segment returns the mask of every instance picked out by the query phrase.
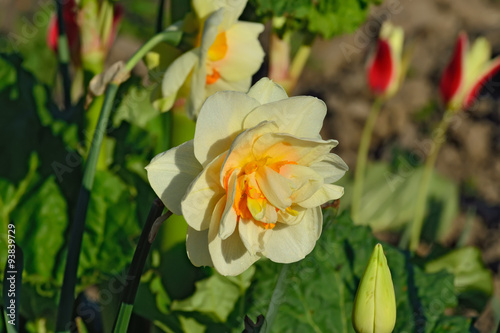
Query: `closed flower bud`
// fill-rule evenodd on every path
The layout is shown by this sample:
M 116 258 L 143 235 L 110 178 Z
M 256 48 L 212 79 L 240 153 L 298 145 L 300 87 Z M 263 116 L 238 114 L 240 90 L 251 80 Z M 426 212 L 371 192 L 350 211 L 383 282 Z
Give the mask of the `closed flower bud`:
M 442 76 L 440 84 L 440 94 L 448 109 L 468 109 L 474 102 L 487 81 L 496 73 L 500 70 L 500 56 L 490 60 L 491 54 L 491 46 L 485 38 L 481 37 L 476 40 L 468 50 L 468 37 L 463 31 L 459 36 L 451 59 Z
M 352 319 L 354 328 L 357 333 L 389 333 L 393 331 L 396 319 L 396 306 L 394 290 L 391 274 L 381 244 L 377 244 L 370 258 L 362 278 L 358 287 L 354 303 Z
M 403 63 L 403 52 L 404 32 L 402 28 L 394 26 L 389 22 L 386 21 L 382 26 L 375 51 L 369 59 L 367 70 L 367 78 L 369 87 L 373 94 L 379 96 L 390 97 L 397 91 L 405 73 L 405 67 Z

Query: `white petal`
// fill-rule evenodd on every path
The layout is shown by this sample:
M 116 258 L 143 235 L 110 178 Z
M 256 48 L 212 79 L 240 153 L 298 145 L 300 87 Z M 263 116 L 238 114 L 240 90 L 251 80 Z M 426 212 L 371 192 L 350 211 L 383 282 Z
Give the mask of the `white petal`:
M 172 95 L 168 97 L 163 97 L 160 86 L 158 86 L 152 91 L 151 96 L 151 103 L 154 108 L 159 111 L 164 112 L 169 111 L 173 106 L 177 98 L 177 94 Z
M 314 170 L 324 178 L 324 183 L 333 183 L 337 181 L 342 178 L 348 169 L 347 165 L 337 154 L 330 153 L 324 157 L 321 161 L 316 162 L 310 165 L 310 168 Z
M 309 198 L 319 190 L 323 185 L 323 177 L 310 168 L 302 165 L 287 164 L 281 167 L 280 174 L 289 179 L 293 186 L 294 190 L 290 197 L 293 202 L 300 202 L 305 200 Z
M 186 241 L 187 254 L 189 258 L 193 265 L 198 267 L 203 266 L 213 266 L 209 251 L 208 244 L 208 229 L 202 231 L 198 231 L 188 226 Z
M 248 92 L 248 96 L 252 97 L 258 101 L 262 104 L 270 103 L 288 98 L 286 91 L 278 84 L 266 77 L 264 77 L 252 86 Z
M 162 93 L 164 98 L 172 99 L 172 97 L 175 97 L 178 91 L 185 81 L 189 74 L 195 66 L 199 56 L 197 48 L 185 53 L 178 58 L 169 66 L 164 75 L 162 85 Z
M 239 234 L 244 245 L 249 252 L 253 255 L 259 253 L 263 250 L 264 246 L 264 236 L 268 230 L 263 227 L 263 223 L 257 222 L 251 219 L 245 219 L 241 218 L 238 224 L 238 228 Z
M 189 117 L 193 119 L 198 115 L 203 103 L 207 97 L 205 91 L 207 70 L 206 69 L 208 58 L 208 51 L 210 47 L 214 42 L 218 33 L 218 27 L 222 20 L 223 16 L 223 10 L 219 9 L 210 15 L 205 22 L 201 39 L 201 44 L 198 52 L 199 57 L 194 70 L 191 80 L 191 89 L 187 104 L 187 112 Z
M 238 22 L 226 31 L 227 51 L 223 58 L 213 63 L 213 67 L 217 68 L 222 78 L 228 81 L 237 81 L 249 78 L 258 71 L 263 61 L 264 56 L 264 52 L 257 36 L 264 30 L 264 26 L 260 23 Z
M 199 175 L 202 170 L 201 165 L 194 156 L 193 145 L 193 139 L 177 147 L 171 149 L 154 157 L 150 163 L 146 168 L 149 182 L 157 195 L 169 210 L 178 215 L 182 215 L 181 201 L 192 181 Z
M 197 230 L 203 230 L 209 227 L 211 216 L 214 209 L 215 205 L 221 196 L 225 195 L 225 190 L 221 185 L 219 179 L 219 173 L 222 163 L 225 158 L 225 154 L 222 154 L 209 164 L 205 168 L 197 178 L 192 183 L 182 201 L 182 212 L 187 223 L 193 228 Z
M 262 192 L 269 202 L 277 208 L 284 210 L 292 204 L 290 197 L 292 193 L 291 184 L 289 180 L 270 168 L 268 167 L 262 167 L 258 169 L 256 177 L 257 182 Z
M 261 257 L 257 255 L 252 255 L 248 252 L 239 236 L 238 232 L 233 233 L 231 236 L 224 240 L 220 239 L 218 231 L 219 227 L 219 221 L 223 212 L 225 204 L 225 198 L 223 197 L 216 205 L 213 216 L 211 220 L 208 236 L 209 250 L 212 261 L 215 268 L 220 274 L 233 276 L 241 273 L 247 269 L 251 265 Z
M 224 10 L 224 17 L 221 23 L 221 29 L 225 30 L 234 24 L 243 11 L 247 3 L 247 0 L 219 0 L 215 1 L 199 0 L 193 0 L 192 3 L 197 15 L 201 19 L 203 19 L 213 12 L 221 8 L 225 9 Z
M 332 149 L 339 143 L 335 140 L 329 140 L 325 141 L 320 139 L 312 139 L 298 138 L 287 134 L 275 133 L 267 133 L 259 137 L 255 142 L 253 148 L 253 154 L 258 158 L 270 157 L 269 163 L 281 162 L 282 161 L 295 162 L 298 164 L 307 166 L 322 159 Z M 195 147 L 195 154 L 196 152 L 196 145 Z
M 236 227 L 237 221 L 237 215 L 235 210 L 233 207 L 236 192 L 237 180 L 237 176 L 240 170 L 234 170 L 231 175 L 228 182 L 228 191 L 224 211 L 221 218 L 219 230 L 219 237 L 223 240 L 227 239 L 234 231 Z
M 210 96 L 220 91 L 228 91 L 247 92 L 251 84 L 251 78 L 250 76 L 238 81 L 227 81 L 222 77 L 218 79 L 215 83 L 206 85 L 205 87 L 207 96 Z
M 310 208 L 319 206 L 329 201 L 339 199 L 344 193 L 344 189 L 343 187 L 331 184 L 324 184 L 316 193 L 309 198 L 301 202 L 298 202 L 299 205 L 306 208 Z
M 207 99 L 200 112 L 196 126 L 194 142 L 194 153 L 199 162 L 204 166 L 221 153 L 228 150 L 236 136 L 243 130 L 243 118 L 260 103 L 243 93 L 235 92 L 219 92 Z
M 293 225 L 288 225 L 279 223 L 272 229 L 267 231 L 264 241 L 264 250 L 262 254 L 274 262 L 283 263 L 289 263 L 298 261 L 302 259 L 311 252 L 315 244 L 321 233 L 322 225 L 322 213 L 320 208 L 317 207 L 312 209 L 308 209 L 305 215 L 300 223 Z
M 245 119 L 244 124 L 245 128 L 250 128 L 263 121 L 274 121 L 278 124 L 280 132 L 288 133 L 297 137 L 318 138 L 321 129 L 323 125 L 323 121 L 326 114 L 326 106 L 324 102 L 316 98 L 307 96 L 298 96 L 262 105 L 251 112 Z

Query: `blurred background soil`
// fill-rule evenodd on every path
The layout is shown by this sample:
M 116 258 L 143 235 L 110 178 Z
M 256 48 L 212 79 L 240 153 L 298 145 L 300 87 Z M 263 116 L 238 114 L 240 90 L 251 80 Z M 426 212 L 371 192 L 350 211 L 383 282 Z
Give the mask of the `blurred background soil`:
M 484 36 L 491 42 L 494 57 L 500 53 L 500 1 L 486 0 L 388 0 L 381 6 L 372 8 L 369 20 L 354 33 L 329 40 L 317 40 L 314 44 L 310 59 L 294 93 L 314 95 L 324 100 L 329 108 L 324 128 L 324 137 L 337 139 L 340 143 L 336 151 L 346 162 L 352 170 L 356 167 L 356 154 L 362 130 L 373 100 L 366 86 L 365 75 L 365 65 L 366 59 L 375 42 L 381 22 L 388 19 L 404 28 L 406 44 L 414 50 L 407 77 L 396 95 L 384 105 L 377 122 L 372 139 L 370 154 L 371 160 L 391 160 L 395 149 L 407 150 L 422 161 L 434 127 L 443 115 L 443 107 L 439 100 L 438 89 L 440 76 L 450 57 L 458 34 L 462 30 L 468 33 L 471 43 L 477 36 Z M 437 170 L 443 175 L 459 183 L 461 190 L 461 213 L 457 218 L 446 242 L 450 245 L 456 242 L 464 227 L 467 211 L 474 211 L 476 215 L 467 244 L 476 246 L 481 249 L 485 263 L 495 274 L 496 296 L 500 296 L 500 83 L 500 77 L 494 77 L 484 90 L 495 98 L 482 96 L 470 111 L 457 113 L 437 161 Z M 31 16 L 41 8 L 52 8 L 50 0 L 0 0 L 0 30 L 5 33 L 23 17 Z M 140 39 L 120 33 L 108 58 L 109 63 L 128 58 L 142 43 Z M 491 304 L 475 325 L 482 331 L 490 330 L 494 325 Z M 140 19 L 129 10 L 125 20 L 141 26 Z M 146 75 L 144 65 L 135 69 L 138 75 Z M 124 5 L 127 11 L 127 0 Z

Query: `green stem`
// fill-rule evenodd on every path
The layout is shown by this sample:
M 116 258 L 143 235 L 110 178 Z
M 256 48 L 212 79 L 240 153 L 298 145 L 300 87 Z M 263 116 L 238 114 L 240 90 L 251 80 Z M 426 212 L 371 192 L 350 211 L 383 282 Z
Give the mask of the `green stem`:
M 85 113 L 86 123 L 86 137 L 88 137 L 88 145 L 87 143 L 88 152 L 90 152 L 92 142 L 99 119 L 101 111 L 102 110 L 105 97 L 104 95 L 100 95 L 95 97 L 92 102 L 89 106 Z M 105 142 L 104 142 L 99 154 L 97 165 L 97 170 L 107 170 L 106 159 L 107 159 L 106 155 Z
M 291 81 L 289 88 L 289 90 L 291 93 L 294 89 L 309 57 L 311 52 L 311 45 L 307 45 L 303 44 L 299 48 L 290 65 L 289 74 Z
M 166 30 L 161 32 L 154 36 L 149 40 L 138 50 L 136 52 L 130 59 L 126 64 L 124 70 L 127 71 L 131 71 L 140 60 L 150 51 L 157 45 L 162 42 L 168 43 L 174 46 L 177 45 L 180 40 L 182 34 L 180 31 Z
M 354 181 L 354 185 L 352 199 L 351 215 L 354 222 L 360 222 L 358 221 L 360 210 L 360 203 L 362 195 L 365 171 L 366 167 L 370 143 L 370 141 L 375 123 L 383 103 L 383 98 L 376 98 L 371 109 L 363 130 L 359 148 L 358 150 Z
M 283 265 L 270 302 L 263 327 L 262 328 L 262 333 L 266 333 L 271 332 L 271 329 L 286 291 L 286 278 L 289 267 L 288 263 Z
M 429 184 L 431 177 L 437 158 L 440 149 L 445 140 L 446 131 L 449 125 L 452 115 L 454 111 L 450 109 L 445 112 L 445 115 L 434 132 L 432 140 L 432 145 L 424 167 L 417 194 L 414 218 L 411 227 L 411 231 L 409 248 L 414 252 L 417 248 L 419 243 L 426 210 L 426 202 Z
M 158 7 L 158 11 L 156 23 L 156 27 L 155 29 L 157 34 L 163 30 L 164 22 L 165 2 L 165 0 L 158 0 L 159 2 Z
M 163 125 L 164 130 L 162 131 L 163 141 L 166 149 L 171 149 L 171 143 L 172 129 L 173 121 L 172 112 L 166 112 L 162 118 L 163 119 L 164 127 Z M 158 9 L 158 13 L 156 23 L 156 33 L 160 33 L 163 29 L 164 25 L 165 4 L 165 0 L 159 0 Z M 167 17 L 167 21 L 171 21 L 168 19 Z
M 130 281 L 125 288 L 118 315 L 116 318 L 113 333 L 126 333 L 127 331 L 137 291 L 144 266 L 152 245 L 148 239 L 155 221 L 161 216 L 164 206 L 162 202 L 157 198 L 153 203 L 143 229 L 130 266 L 126 281 Z M 172 214 L 170 211 L 166 214 Z
M 90 200 L 90 195 L 93 185 L 95 175 L 95 171 L 104 134 L 112 107 L 115 95 L 118 89 L 118 85 L 113 83 L 108 86 L 103 106 L 94 135 L 87 161 L 85 166 L 84 173 L 76 208 L 75 216 L 72 227 L 67 256 L 64 276 L 59 303 L 56 327 L 56 332 L 69 332 L 71 327 L 71 323 L 73 308 L 75 297 L 74 293 L 77 280 L 77 272 L 82 241 L 88 205 Z
M 70 238 L 63 283 L 59 303 L 56 327 L 56 332 L 69 332 L 70 330 L 75 295 L 74 294 L 77 280 L 77 272 L 87 210 L 94 181 L 96 167 L 102 142 L 119 84 L 119 83 L 112 82 L 107 88 L 102 109 L 99 118 L 84 171 L 83 179 L 78 200 Z M 129 71 L 141 60 L 144 55 L 160 42 L 166 42 L 176 45 L 180 39 L 181 33 L 177 31 L 165 31 L 154 36 L 139 49 L 126 64 L 125 70 Z
M 71 109 L 71 82 L 69 72 L 69 62 L 70 58 L 68 41 L 67 37 L 65 33 L 65 28 L 64 24 L 62 2 L 57 0 L 56 1 L 57 14 L 58 34 L 58 57 L 63 86 L 64 104 L 65 111 Z

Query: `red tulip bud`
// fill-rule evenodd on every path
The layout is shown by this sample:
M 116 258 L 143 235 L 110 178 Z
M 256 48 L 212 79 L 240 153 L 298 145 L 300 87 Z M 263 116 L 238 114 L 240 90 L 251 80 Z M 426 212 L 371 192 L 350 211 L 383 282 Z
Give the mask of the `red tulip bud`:
M 474 103 L 481 90 L 494 74 L 500 70 L 500 57 L 490 60 L 491 52 L 491 45 L 483 38 L 478 38 L 470 48 L 468 48 L 468 39 L 466 34 L 463 32 L 459 35 L 454 52 L 449 63 L 443 73 L 440 84 L 440 94 L 447 107 L 453 109 L 467 109 Z
M 404 38 L 404 32 L 400 27 L 396 27 L 386 21 L 382 27 L 375 51 L 368 61 L 367 73 L 368 85 L 374 95 L 388 97 L 394 94 L 397 90 L 404 74 L 402 63 L 402 49 Z

